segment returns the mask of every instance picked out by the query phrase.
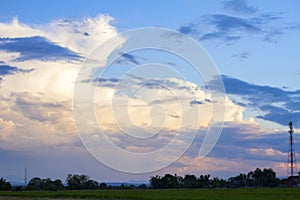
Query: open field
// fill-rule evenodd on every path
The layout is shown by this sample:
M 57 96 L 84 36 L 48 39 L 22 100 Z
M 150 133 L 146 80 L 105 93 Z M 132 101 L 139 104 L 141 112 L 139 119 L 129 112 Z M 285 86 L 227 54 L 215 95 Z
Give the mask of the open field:
M 151 189 L 143 190 L 109 190 L 77 191 L 59 191 L 55 192 L 45 191 L 35 191 L 13 192 L 0 192 L 0 199 L 15 199 L 11 197 L 21 197 L 16 199 L 43 198 L 61 198 L 65 199 L 84 198 L 95 199 L 93 198 L 102 199 L 144 199 L 151 200 L 168 199 L 173 200 L 178 199 L 187 200 L 191 199 L 206 200 L 222 200 L 226 199 L 235 200 L 273 200 L 278 199 L 287 200 L 291 199 L 292 200 L 298 199 L 300 195 L 300 188 L 253 188 L 251 189 L 183 189 L 161 190 L 149 190 Z

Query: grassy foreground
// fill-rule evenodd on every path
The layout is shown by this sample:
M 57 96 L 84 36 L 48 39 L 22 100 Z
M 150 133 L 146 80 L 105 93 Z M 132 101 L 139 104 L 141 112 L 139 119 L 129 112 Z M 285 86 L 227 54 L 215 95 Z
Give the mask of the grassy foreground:
M 76 191 L 59 191 L 55 192 L 45 191 L 34 191 L 12 192 L 0 192 L 0 199 L 6 199 L 5 197 L 9 197 L 7 199 L 15 199 L 13 197 L 23 197 L 18 199 L 41 198 L 57 198 L 72 199 L 76 198 L 103 199 L 142 199 L 149 200 L 170 199 L 174 200 L 178 199 L 187 200 L 191 199 L 204 200 L 224 200 L 228 199 L 233 200 L 275 200 L 279 199 L 286 200 L 292 199 L 291 200 L 299 199 L 300 195 L 300 188 L 256 188 L 248 189 L 242 188 L 244 189 L 182 189 L 160 190 L 149 190 L 151 189 L 143 190 L 108 190 Z

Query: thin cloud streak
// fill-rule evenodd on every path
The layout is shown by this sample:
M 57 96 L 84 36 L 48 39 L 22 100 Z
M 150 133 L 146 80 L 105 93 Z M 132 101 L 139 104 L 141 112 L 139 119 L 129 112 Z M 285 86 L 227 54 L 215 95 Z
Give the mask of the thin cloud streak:
M 248 5 L 248 2 L 244 0 L 228 0 L 224 1 L 223 0 L 223 4 L 224 8 L 229 10 L 230 11 L 234 12 L 238 14 L 253 14 L 257 12 L 259 10 L 256 7 Z

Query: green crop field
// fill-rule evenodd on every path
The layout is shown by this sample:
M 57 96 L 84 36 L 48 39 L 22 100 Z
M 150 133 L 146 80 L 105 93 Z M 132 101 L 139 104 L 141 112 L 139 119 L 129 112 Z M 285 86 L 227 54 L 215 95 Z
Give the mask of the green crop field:
M 299 199 L 300 195 L 300 188 L 255 188 L 251 189 L 181 189 L 159 190 L 153 190 L 149 189 L 145 190 L 103 190 L 81 191 L 59 191 L 55 192 L 45 191 L 34 191 L 12 192 L 0 192 L 0 199 L 14 199 L 45 198 L 49 199 L 49 198 L 72 199 L 77 198 L 100 199 L 137 199 L 152 200 L 167 199 L 174 200 L 178 199 L 187 200 L 191 199 L 206 200 L 222 200 L 226 199 L 235 200 L 275 200 L 279 199 L 286 200 L 292 200 Z

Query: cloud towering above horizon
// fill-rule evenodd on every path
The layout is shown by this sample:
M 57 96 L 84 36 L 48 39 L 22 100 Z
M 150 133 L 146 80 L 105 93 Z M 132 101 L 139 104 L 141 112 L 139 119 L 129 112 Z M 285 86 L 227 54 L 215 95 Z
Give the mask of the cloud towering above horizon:
M 97 178 L 105 177 L 105 181 L 126 180 L 140 179 L 147 180 L 149 176 L 156 173 L 199 174 L 208 173 L 214 176 L 228 177 L 236 173 L 255 169 L 257 167 L 271 167 L 282 176 L 286 175 L 287 146 L 288 142 L 287 124 L 290 120 L 294 121 L 295 127 L 296 144 L 300 142 L 298 135 L 300 124 L 300 89 L 297 84 L 299 79 L 291 80 L 299 68 L 297 60 L 298 38 L 297 18 L 287 20 L 289 12 L 280 11 L 280 2 L 269 10 L 262 9 L 267 4 L 242 0 L 225 0 L 209 6 L 203 4 L 203 11 L 194 11 L 193 7 L 202 7 L 200 2 L 184 2 L 191 12 L 182 13 L 187 23 L 183 22 L 172 9 L 164 9 L 163 13 L 157 12 L 157 17 L 147 26 L 162 26 L 165 16 L 173 15 L 169 22 L 176 21 L 175 25 L 170 27 L 201 42 L 219 66 L 222 80 L 226 91 L 225 99 L 213 98 L 212 92 L 220 92 L 213 77 L 206 82 L 197 76 L 197 70 L 189 68 L 190 63 L 177 55 L 164 54 L 163 49 L 145 50 L 137 50 L 130 52 L 117 52 L 118 57 L 102 75 L 96 69 L 79 83 L 88 85 L 95 90 L 93 102 L 97 124 L 91 123 L 84 113 L 80 118 L 90 124 L 83 134 L 91 135 L 93 140 L 98 140 L 100 128 L 114 144 L 125 151 L 136 153 L 146 153 L 162 148 L 171 141 L 182 144 L 187 142 L 186 138 L 176 139 L 176 135 L 181 134 L 188 137 L 195 132 L 198 132 L 192 146 L 183 154 L 181 158 L 166 168 L 156 172 L 137 175 L 119 173 L 93 160 L 82 143 L 78 134 L 74 114 L 73 91 L 83 64 L 106 63 L 112 51 L 125 46 L 128 38 L 120 36 L 120 32 L 132 28 L 126 10 L 132 3 L 115 5 L 118 15 L 113 9 L 111 12 L 103 11 L 98 14 L 88 14 L 96 17 L 85 17 L 52 19 L 39 24 L 23 23 L 22 17 L 14 17 L 9 21 L 0 23 L 0 155 L 4 160 L 0 165 L 0 176 L 10 177 L 25 167 L 31 168 L 31 176 L 64 177 L 67 172 L 85 173 Z M 213 123 L 219 125 L 220 121 L 214 121 L 213 110 L 218 110 L 220 106 L 225 106 L 224 129 L 217 144 L 206 158 L 198 158 L 199 149 L 203 143 L 209 125 Z M 107 51 L 103 51 L 98 59 L 86 59 L 94 49 L 115 36 L 119 39 Z M 142 17 L 132 17 L 137 24 L 147 21 L 147 14 Z M 182 10 L 183 6 L 176 1 L 174 9 Z M 50 168 L 51 161 L 58 163 L 57 169 Z M 109 152 L 109 158 L 114 158 L 116 152 Z M 170 6 L 165 1 L 159 9 Z M 178 37 L 175 42 L 180 43 L 182 38 Z M 164 38 L 173 37 L 165 34 Z M 126 130 L 133 134 L 128 135 Z

